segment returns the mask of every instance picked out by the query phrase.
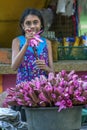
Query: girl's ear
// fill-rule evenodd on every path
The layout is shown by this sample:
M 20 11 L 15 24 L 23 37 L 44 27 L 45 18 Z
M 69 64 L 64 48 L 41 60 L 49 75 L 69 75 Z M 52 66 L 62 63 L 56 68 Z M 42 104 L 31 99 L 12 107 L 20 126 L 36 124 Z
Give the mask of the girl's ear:
M 21 24 L 22 29 L 24 30 L 25 28 L 23 24 Z

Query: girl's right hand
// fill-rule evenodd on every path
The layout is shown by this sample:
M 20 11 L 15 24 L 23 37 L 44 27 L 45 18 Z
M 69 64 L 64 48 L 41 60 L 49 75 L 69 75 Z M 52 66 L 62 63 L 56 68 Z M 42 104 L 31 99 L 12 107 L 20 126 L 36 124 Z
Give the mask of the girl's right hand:
M 35 33 L 31 30 L 29 29 L 25 29 L 25 36 L 27 41 L 26 42 L 29 46 L 29 41 L 33 38 Z

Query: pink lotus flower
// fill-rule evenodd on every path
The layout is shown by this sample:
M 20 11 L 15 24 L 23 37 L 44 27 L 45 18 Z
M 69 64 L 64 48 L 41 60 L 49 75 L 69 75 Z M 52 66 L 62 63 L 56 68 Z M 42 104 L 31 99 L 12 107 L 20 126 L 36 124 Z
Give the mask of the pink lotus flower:
M 43 75 L 40 76 L 40 78 L 36 77 L 36 78 L 28 82 L 22 82 L 19 84 L 14 88 L 10 88 L 6 91 L 8 91 L 8 95 L 5 101 L 5 105 L 7 102 L 7 104 L 14 105 L 14 104 L 19 105 L 31 107 L 49 107 L 56 106 L 58 107 L 58 111 L 60 111 L 63 109 L 69 108 L 74 106 L 75 105 L 86 105 L 87 103 L 87 82 L 82 80 L 79 76 L 75 74 L 75 71 L 70 71 L 72 72 L 68 73 L 64 70 L 63 70 L 55 75 L 53 73 L 49 73 L 48 78 L 47 78 Z
M 39 34 L 43 31 L 42 30 L 37 33 L 33 35 L 35 36 L 29 41 L 29 45 L 33 47 L 35 46 L 39 46 L 38 45 L 39 42 L 43 42 L 41 39 Z

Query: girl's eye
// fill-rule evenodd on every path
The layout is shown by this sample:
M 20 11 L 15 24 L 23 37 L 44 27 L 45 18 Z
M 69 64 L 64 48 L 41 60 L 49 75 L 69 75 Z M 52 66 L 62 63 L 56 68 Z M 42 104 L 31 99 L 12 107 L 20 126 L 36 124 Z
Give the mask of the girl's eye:
M 32 22 L 34 23 L 32 24 L 36 25 L 40 22 L 36 20 Z
M 31 23 L 30 21 L 26 21 L 26 23 L 25 23 L 28 27 L 29 25 L 30 27 Z

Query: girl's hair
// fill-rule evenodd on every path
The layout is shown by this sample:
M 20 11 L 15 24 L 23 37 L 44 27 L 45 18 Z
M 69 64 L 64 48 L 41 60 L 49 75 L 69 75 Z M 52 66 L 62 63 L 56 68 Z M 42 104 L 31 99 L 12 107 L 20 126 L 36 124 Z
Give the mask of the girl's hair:
M 20 19 L 20 24 L 19 22 L 22 32 L 23 36 L 25 33 L 22 27 L 22 25 L 24 22 L 25 18 L 29 15 L 34 15 L 38 17 L 40 19 L 41 23 L 41 30 L 44 30 L 44 21 L 42 16 L 39 10 L 31 8 L 29 8 L 25 10 L 22 15 Z

